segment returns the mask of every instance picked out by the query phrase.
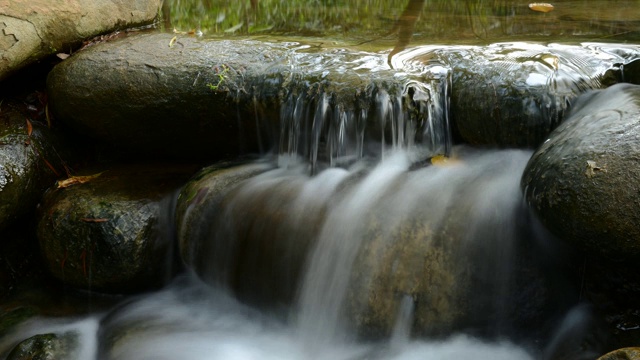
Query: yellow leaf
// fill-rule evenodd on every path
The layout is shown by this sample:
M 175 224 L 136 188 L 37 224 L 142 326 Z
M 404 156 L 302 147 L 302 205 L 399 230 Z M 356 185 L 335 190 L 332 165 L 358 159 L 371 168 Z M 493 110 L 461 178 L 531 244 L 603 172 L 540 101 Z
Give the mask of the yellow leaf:
M 454 158 L 450 158 L 444 155 L 440 154 L 436 155 L 431 158 L 431 164 L 437 166 L 449 166 L 456 165 L 460 163 L 460 161 Z
M 104 171 L 97 174 L 84 176 L 71 176 L 65 180 L 61 180 L 57 182 L 57 188 L 65 188 L 71 186 L 88 182 L 98 177 L 102 174 L 104 173 Z
M 27 134 L 30 138 L 31 137 L 33 129 L 32 123 L 27 119 L 26 118 Z
M 545 13 L 554 10 L 554 6 L 548 3 L 531 3 L 530 2 L 529 7 L 531 10 Z
M 177 36 L 175 36 L 170 40 L 169 47 L 170 48 L 172 48 L 177 40 Z

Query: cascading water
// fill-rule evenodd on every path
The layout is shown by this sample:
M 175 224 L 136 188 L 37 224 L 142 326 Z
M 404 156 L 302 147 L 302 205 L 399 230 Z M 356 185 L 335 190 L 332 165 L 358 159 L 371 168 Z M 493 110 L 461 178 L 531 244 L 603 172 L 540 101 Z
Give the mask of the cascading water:
M 375 81 L 349 96 L 322 81 L 302 85 L 291 79 L 282 99 L 276 166 L 257 165 L 261 172 L 229 191 L 199 221 L 201 230 L 194 236 L 198 246 L 187 253 L 194 268 L 161 291 L 130 300 L 101 318 L 99 327 L 90 322 L 76 321 L 67 326 L 88 334 L 79 340 L 90 348 L 99 341 L 98 349 L 86 350 L 76 358 L 119 359 L 430 359 L 456 358 L 525 360 L 541 356 L 548 333 L 568 306 L 557 302 L 567 298 L 564 284 L 549 283 L 533 255 L 537 240 L 520 199 L 519 180 L 531 152 L 519 150 L 488 151 L 452 146 L 448 115 L 450 78 L 448 70 L 437 63 L 395 74 L 400 87 Z M 357 70 L 366 73 L 386 62 L 384 57 L 349 63 Z M 34 331 L 26 326 L 16 332 L 16 339 Z
M 318 54 L 308 53 L 308 46 L 301 46 L 293 49 L 290 56 L 291 74 L 286 78 L 280 116 L 278 150 L 280 167 L 287 167 L 290 161 L 299 157 L 310 164 L 312 173 L 316 172 L 318 166 L 345 166 L 364 157 L 382 158 L 389 149 L 404 149 L 410 151 L 419 160 L 438 154 L 448 155 L 452 143 L 448 113 L 449 102 L 450 72 L 438 64 L 405 71 L 390 72 L 383 57 L 369 54 L 343 54 L 338 52 L 323 56 L 322 63 L 318 63 Z M 316 73 L 317 82 L 308 82 L 310 74 Z M 306 71 L 305 76 L 296 75 L 298 71 Z

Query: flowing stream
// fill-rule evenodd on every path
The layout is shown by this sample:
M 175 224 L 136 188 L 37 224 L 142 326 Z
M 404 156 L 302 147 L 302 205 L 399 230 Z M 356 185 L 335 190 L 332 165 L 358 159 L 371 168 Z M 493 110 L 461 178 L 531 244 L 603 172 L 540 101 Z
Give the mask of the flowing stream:
M 306 359 L 481 359 L 594 359 L 600 350 L 591 330 L 590 310 L 579 303 L 579 291 L 562 267 L 561 252 L 523 206 L 519 180 L 532 151 L 483 149 L 454 145 L 450 120 L 451 68 L 438 63 L 409 61 L 433 50 L 427 46 L 399 53 L 388 65 L 385 55 L 364 52 L 352 58 L 339 52 L 320 58 L 309 45 L 292 50 L 290 62 L 335 61 L 304 64 L 317 75 L 317 83 L 305 83 L 294 76 L 283 83 L 278 128 L 264 136 L 264 144 L 276 144 L 261 162 L 270 164 L 272 169 L 245 181 L 225 198 L 221 207 L 200 221 L 212 230 L 202 231 L 208 243 L 194 268 L 182 273 L 161 290 L 129 298 L 112 309 L 77 318 L 33 318 L 0 341 L 0 356 L 29 336 L 46 333 L 70 334 L 78 346 L 69 357 L 81 360 L 179 359 L 183 360 Z M 489 16 L 473 18 L 472 22 L 489 36 L 499 30 L 500 39 L 534 24 L 537 34 L 567 33 L 551 16 L 530 13 L 518 5 L 502 6 Z M 557 87 L 564 79 L 557 63 L 537 61 L 535 66 L 552 67 L 554 78 L 531 72 L 526 85 Z M 227 12 L 207 24 L 211 33 L 236 28 L 252 34 L 251 27 Z M 330 66 L 335 79 L 354 77 L 374 81 L 356 92 L 324 80 Z M 478 10 L 470 5 L 440 20 L 440 24 L 461 18 L 459 14 Z M 391 86 L 375 76 L 391 70 L 396 83 Z M 624 25 L 602 16 L 599 29 L 611 27 Z M 437 38 L 440 27 L 427 28 L 423 22 L 422 31 Z M 507 16 L 508 12 L 525 12 L 523 17 Z M 433 2 L 444 8 L 456 2 Z M 577 64 L 575 68 L 591 70 L 587 64 Z M 517 61 L 499 58 L 508 65 Z M 176 227 L 168 220 L 167 231 Z M 524 25 L 514 20 L 526 18 Z

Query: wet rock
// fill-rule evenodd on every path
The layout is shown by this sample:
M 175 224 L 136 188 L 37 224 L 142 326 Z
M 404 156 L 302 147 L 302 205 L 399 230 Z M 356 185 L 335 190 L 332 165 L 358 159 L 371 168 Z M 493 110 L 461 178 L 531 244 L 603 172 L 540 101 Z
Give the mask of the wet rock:
M 199 252 L 197 242 L 201 240 L 206 241 L 206 239 L 214 230 L 211 224 L 211 218 L 221 211 L 220 204 L 225 195 L 231 191 L 242 182 L 271 168 L 268 164 L 245 164 L 238 162 L 222 162 L 202 169 L 189 180 L 180 191 L 176 206 L 177 227 L 180 245 L 181 257 L 189 264 Z
M 54 4 L 41 0 L 20 0 L 18 1 L 3 1 L 0 9 L 0 80 L 26 65 L 36 62 L 49 55 L 60 53 L 68 53 L 79 46 L 83 41 L 98 35 L 152 22 L 156 17 L 162 2 L 158 0 L 139 0 L 126 2 L 77 0 Z
M 439 85 L 440 79 L 426 79 L 426 74 L 397 74 L 387 66 L 385 57 L 378 54 L 340 49 L 327 49 L 291 42 L 261 42 L 249 39 L 217 41 L 172 34 L 146 34 L 101 44 L 80 52 L 56 66 L 49 75 L 47 84 L 53 115 L 83 135 L 97 140 L 113 152 L 120 151 L 128 156 L 167 157 L 183 159 L 223 159 L 235 154 L 265 151 L 278 144 L 280 151 L 298 153 L 310 159 L 321 151 L 328 151 L 327 156 L 363 156 L 362 136 L 379 141 L 440 142 L 429 134 L 443 122 L 435 119 L 429 124 L 423 120 L 443 109 L 444 98 L 436 90 L 430 95 L 426 84 L 432 80 Z M 403 115 L 404 124 L 389 120 Z M 296 140 L 278 142 L 280 135 Z M 405 133 L 406 129 L 415 129 L 415 134 Z
M 589 44 L 582 46 L 573 46 L 557 44 L 546 45 L 531 43 L 502 43 L 481 47 L 470 46 L 460 47 L 433 47 L 419 48 L 407 53 L 404 61 L 410 64 L 414 61 L 435 64 L 440 63 L 452 68 L 451 101 L 451 118 L 458 135 L 463 141 L 472 144 L 507 147 L 537 147 L 566 116 L 573 100 L 583 92 L 604 87 L 620 80 L 624 66 L 640 57 L 640 46 Z
M 16 327 L 16 326 L 29 319 L 37 315 L 37 310 L 32 307 L 19 306 L 11 309 L 3 308 L 0 317 L 0 338 L 4 338 L 8 336 Z
M 640 294 L 640 277 L 637 271 L 637 264 L 640 254 L 640 208 L 640 190 L 637 179 L 640 174 L 640 148 L 637 143 L 640 136 L 640 85 L 618 84 L 604 90 L 593 91 L 580 97 L 576 103 L 569 118 L 550 135 L 549 140 L 542 145 L 531 158 L 523 175 L 521 185 L 527 202 L 542 224 L 561 241 L 571 245 L 583 259 L 582 264 L 573 270 L 580 275 L 584 296 L 594 303 L 624 346 L 637 343 L 638 316 L 627 314 L 637 314 Z
M 267 171 L 273 168 L 264 162 L 244 165 L 218 164 L 204 169 L 182 189 L 177 208 L 179 241 L 182 257 L 185 263 L 196 271 L 201 278 L 210 283 L 229 287 L 245 301 L 260 305 L 291 304 L 299 278 L 306 251 L 322 220 L 324 207 L 320 204 L 296 202 L 304 193 L 304 184 L 300 179 L 284 170 Z M 299 221 L 309 221 L 308 225 L 288 219 L 293 212 L 299 214 Z
M 193 169 L 189 167 L 136 166 L 132 166 L 90 171 L 83 177 L 61 181 L 45 195 L 38 220 L 38 240 L 49 271 L 65 284 L 85 289 L 115 293 L 140 291 L 161 285 L 176 270 L 173 266 L 173 241 L 174 235 L 171 218 L 172 194 L 192 173 Z
M 560 238 L 590 253 L 610 260 L 636 262 L 640 255 L 640 231 L 640 190 L 636 184 L 640 175 L 638 138 L 640 138 L 640 86 L 625 84 L 620 84 L 584 95 L 575 105 L 570 118 L 551 134 L 548 139 L 531 158 L 523 175 L 521 185 L 528 203 L 548 229 Z
M 359 333 L 368 338 L 382 338 L 390 336 L 443 336 L 460 330 L 485 335 L 525 333 L 530 330 L 520 324 L 538 324 L 538 329 L 548 328 L 554 307 L 564 308 L 562 291 L 570 291 L 568 286 L 560 290 L 562 279 L 556 285 L 548 280 L 538 261 L 542 256 L 527 234 L 531 232 L 518 199 L 518 182 L 510 174 L 519 172 L 528 156 L 526 152 L 508 152 L 484 157 L 469 157 L 465 162 L 443 169 L 433 167 L 411 173 L 388 188 L 362 218 L 365 229 L 351 269 L 351 278 L 346 297 L 344 316 L 350 319 Z M 487 206 L 502 209 L 500 213 L 489 210 Z M 541 332 L 532 336 L 547 336 Z M 548 262 L 549 269 L 556 266 Z
M 640 360 L 640 348 L 634 347 L 625 348 L 616 350 L 608 353 L 598 358 L 598 360 Z
M 75 348 L 79 346 L 77 343 L 77 335 L 73 333 L 55 334 L 52 333 L 36 335 L 19 343 L 7 356 L 7 360 L 44 360 L 67 359 L 76 359 Z
M 64 174 L 63 157 L 67 160 L 66 155 L 68 147 L 63 145 L 61 137 L 57 133 L 41 123 L 29 120 L 29 116 L 13 108 L 16 104 L 9 102 L 0 105 L 0 231 L 22 216 L 35 209 L 36 205 L 47 188 L 52 185 L 56 178 Z

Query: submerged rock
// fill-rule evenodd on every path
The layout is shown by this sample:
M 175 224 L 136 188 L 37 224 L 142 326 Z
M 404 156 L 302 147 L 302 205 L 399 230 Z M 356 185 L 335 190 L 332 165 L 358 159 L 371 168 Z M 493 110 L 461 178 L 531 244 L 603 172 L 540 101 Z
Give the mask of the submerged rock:
M 50 272 L 64 283 L 79 288 L 112 293 L 135 292 L 159 286 L 168 279 L 175 270 L 174 261 L 172 215 L 171 210 L 173 193 L 192 172 L 190 167 L 176 167 L 130 166 L 119 168 L 95 170 L 84 178 L 80 177 L 60 182 L 45 195 L 38 222 L 38 241 Z
M 201 278 L 212 284 L 228 286 L 246 301 L 264 304 L 291 303 L 301 268 L 306 246 L 313 235 L 318 222 L 311 220 L 307 234 L 297 233 L 297 243 L 288 242 L 295 230 L 285 219 L 291 211 L 311 211 L 311 205 L 306 209 L 299 208 L 295 209 L 289 206 L 302 190 L 302 183 L 294 178 L 272 178 L 274 172 L 283 173 L 265 162 L 243 165 L 223 163 L 204 168 L 182 190 L 177 205 L 178 231 L 181 254 L 185 263 L 196 271 Z M 274 262 L 279 257 L 282 261 Z
M 508 147 L 537 147 L 565 118 L 574 99 L 582 93 L 591 89 L 599 89 L 618 81 L 624 81 L 623 70 L 625 66 L 640 57 L 640 47 L 631 45 L 599 44 L 586 44 L 582 46 L 554 44 L 545 45 L 534 43 L 500 43 L 483 47 L 477 46 L 438 47 L 432 46 L 413 49 L 400 56 L 398 61 L 405 66 L 417 66 L 416 62 L 420 64 L 440 64 L 451 68 L 451 117 L 454 128 L 463 141 L 471 144 Z M 626 77 L 631 79 L 632 73 L 628 69 Z
M 344 316 L 350 319 L 358 332 L 366 337 L 413 336 L 445 336 L 457 331 L 468 331 L 486 335 L 524 333 L 530 330 L 520 325 L 537 323 L 537 329 L 548 328 L 552 313 L 550 305 L 564 308 L 562 291 L 553 288 L 541 268 L 535 246 L 527 234 L 531 232 L 518 197 L 518 179 L 512 175 L 520 172 L 528 155 L 524 150 L 465 157 L 463 162 L 442 168 L 434 167 L 416 171 L 400 177 L 380 194 L 376 202 L 368 206 L 361 219 L 360 245 L 351 266 L 349 286 L 346 291 Z
M 527 201 L 543 223 L 552 233 L 586 251 L 611 260 L 637 262 L 640 256 L 640 224 L 640 190 L 637 185 L 640 172 L 640 86 L 625 84 L 619 84 L 604 90 L 591 92 L 581 97 L 575 105 L 570 117 L 550 135 L 548 140 L 538 149 L 529 162 L 522 178 L 522 187 Z
M 613 351 L 606 354 L 598 358 L 598 360 L 640 360 L 640 348 L 636 347 L 630 347 L 628 348 L 624 348 Z
M 76 348 L 80 346 L 77 342 L 77 335 L 73 333 L 55 334 L 52 333 L 36 335 L 19 343 L 9 354 L 6 359 L 9 360 L 45 360 L 68 359 L 77 359 Z
M 181 191 L 181 198 L 192 199 L 179 207 L 178 214 L 184 213 L 179 225 L 183 258 L 206 282 L 229 287 L 242 301 L 265 307 L 295 307 L 302 332 L 332 334 L 348 328 L 366 338 L 389 337 L 396 330 L 407 335 L 444 335 L 455 331 L 466 330 L 495 334 L 523 328 L 518 323 L 539 324 L 544 328 L 555 309 L 564 307 L 562 291 L 570 291 L 565 283 L 556 289 L 548 283 L 544 272 L 533 259 L 536 255 L 529 240 L 525 212 L 521 206 L 517 175 L 530 155 L 526 151 L 468 157 L 469 164 L 459 163 L 443 168 L 435 166 L 413 172 L 391 160 L 368 173 L 332 168 L 310 177 L 303 169 L 276 169 L 254 176 L 256 171 L 249 167 L 215 169 Z
M 271 168 L 268 164 L 243 164 L 239 162 L 224 162 L 206 167 L 193 176 L 182 188 L 178 197 L 176 208 L 177 230 L 181 257 L 187 263 L 192 263 L 200 252 L 198 242 L 206 242 L 215 229 L 212 225 L 212 218 L 221 211 L 220 204 L 225 195 L 231 191 L 242 182 Z
M 14 109 L 15 104 L 8 102 L 0 105 L 0 231 L 20 217 L 35 209 L 36 205 L 47 188 L 52 185 L 56 178 L 64 174 L 63 159 L 67 151 L 58 134 L 39 122 L 30 121 L 29 117 Z
M 53 3 L 43 0 L 3 0 L 0 4 L 0 81 L 20 68 L 57 53 L 69 53 L 80 45 L 82 41 L 98 35 L 152 22 L 158 14 L 162 1 L 158 0 L 113 1 L 101 0 L 77 0 Z

